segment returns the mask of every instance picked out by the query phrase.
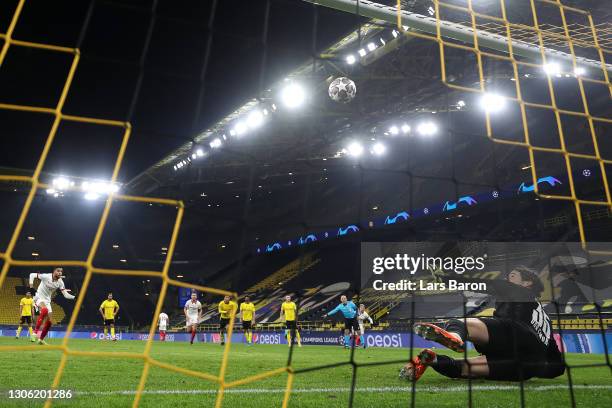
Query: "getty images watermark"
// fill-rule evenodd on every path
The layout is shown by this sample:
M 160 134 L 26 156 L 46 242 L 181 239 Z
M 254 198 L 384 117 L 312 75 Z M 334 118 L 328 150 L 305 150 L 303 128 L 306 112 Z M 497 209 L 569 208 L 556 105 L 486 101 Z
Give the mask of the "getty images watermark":
M 536 294 L 542 302 L 556 301 L 561 304 L 572 303 L 581 298 L 585 302 L 601 302 L 612 297 L 612 287 L 608 278 L 612 275 L 612 242 L 588 242 L 588 251 L 578 242 L 447 242 L 367 242 L 361 244 L 361 290 L 375 291 L 386 296 L 389 301 L 400 304 L 405 296 L 422 295 L 404 312 L 420 308 L 430 311 L 435 309 L 435 303 L 444 302 L 457 303 L 457 313 L 463 313 L 463 303 L 473 308 L 486 307 L 489 296 L 504 296 L 509 284 L 542 289 Z
M 477 256 L 460 256 L 456 257 L 446 256 L 427 256 L 422 253 L 416 257 L 406 253 L 396 253 L 390 256 L 377 256 L 372 258 L 371 265 L 371 270 L 374 276 L 379 276 L 372 281 L 372 289 L 379 291 L 462 291 L 466 290 L 487 291 L 487 284 L 483 282 L 462 282 L 456 279 L 452 279 L 452 273 L 461 275 L 467 272 L 480 272 L 485 270 L 487 255 Z M 395 277 L 396 272 L 403 275 L 409 275 L 412 279 L 402 279 L 391 281 L 384 279 L 391 275 Z M 414 279 L 417 272 L 422 272 L 418 275 L 425 275 L 426 279 L 420 278 Z M 450 276 L 450 279 L 441 280 Z

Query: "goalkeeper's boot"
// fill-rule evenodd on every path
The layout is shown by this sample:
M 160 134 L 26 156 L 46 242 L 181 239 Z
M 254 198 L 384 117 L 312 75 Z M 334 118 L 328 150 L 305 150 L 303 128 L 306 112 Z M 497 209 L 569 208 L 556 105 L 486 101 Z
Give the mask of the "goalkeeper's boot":
M 463 353 L 465 352 L 465 344 L 460 338 L 433 324 L 427 323 L 418 323 L 414 325 L 414 332 L 424 339 L 436 342 L 456 352 Z
M 436 357 L 435 352 L 429 349 L 424 349 L 401 369 L 399 374 L 399 378 L 405 380 L 411 381 L 415 381 L 419 380 L 426 370 L 429 365 L 435 361 Z

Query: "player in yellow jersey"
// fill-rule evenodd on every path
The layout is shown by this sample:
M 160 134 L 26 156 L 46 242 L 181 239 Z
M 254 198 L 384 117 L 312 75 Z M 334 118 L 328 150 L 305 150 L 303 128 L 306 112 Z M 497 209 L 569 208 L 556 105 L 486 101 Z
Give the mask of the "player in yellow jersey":
M 218 310 L 220 314 L 220 329 L 219 333 L 221 338 L 221 345 L 225 345 L 225 334 L 227 331 L 227 327 L 231 319 L 235 314 L 238 307 L 236 303 L 232 301 L 229 295 L 226 295 L 223 300 L 219 302 L 218 306 Z
M 23 325 L 27 324 L 31 341 L 36 341 L 33 337 L 32 321 L 33 313 L 33 307 L 34 301 L 30 291 L 27 291 L 25 296 L 20 301 L 20 321 L 16 333 L 17 340 L 20 336 Z
M 108 328 L 110 325 L 111 338 L 113 341 L 117 341 L 115 334 L 115 319 L 117 314 L 119 310 L 119 306 L 117 302 L 113 299 L 113 294 L 109 293 L 106 300 L 103 301 L 100 306 L 99 311 L 103 318 L 104 322 L 104 339 L 107 339 L 108 333 Z
M 291 295 L 286 295 L 284 301 L 281 305 L 281 310 L 280 314 L 281 320 L 284 316 L 286 326 L 285 335 L 287 339 L 288 346 L 291 347 L 293 337 L 297 340 L 298 346 L 301 347 L 301 337 L 297 327 L 297 307 L 295 303 L 291 301 Z
M 255 312 L 256 310 L 254 304 L 250 300 L 250 296 L 245 296 L 244 301 L 240 306 L 240 316 L 245 337 L 246 341 L 248 345 L 252 345 L 252 328 L 255 323 Z

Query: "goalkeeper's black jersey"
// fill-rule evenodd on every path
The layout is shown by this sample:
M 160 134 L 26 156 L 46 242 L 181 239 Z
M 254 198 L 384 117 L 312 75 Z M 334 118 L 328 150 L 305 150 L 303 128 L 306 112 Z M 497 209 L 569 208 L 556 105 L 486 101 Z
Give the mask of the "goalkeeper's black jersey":
M 495 307 L 494 318 L 508 319 L 522 325 L 532 331 L 544 345 L 548 345 L 551 338 L 551 325 L 549 317 L 531 289 L 508 282 L 504 280 L 488 280 L 462 279 L 458 279 L 463 282 L 486 282 L 487 286 L 486 293 L 495 296 Z
M 550 319 L 540 302 L 536 298 L 532 290 L 506 281 L 493 281 L 488 283 L 488 291 L 492 293 L 496 298 L 494 317 L 498 318 L 509 319 L 522 324 L 530 328 L 538 337 L 541 342 L 548 346 L 551 336 L 551 324 Z

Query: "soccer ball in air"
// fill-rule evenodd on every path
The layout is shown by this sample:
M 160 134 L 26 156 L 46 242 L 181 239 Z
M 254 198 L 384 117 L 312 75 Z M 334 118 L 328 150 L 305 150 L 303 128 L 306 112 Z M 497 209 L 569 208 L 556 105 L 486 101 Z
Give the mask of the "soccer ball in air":
M 356 86 L 354 82 L 350 79 L 345 77 L 340 77 L 333 80 L 329 86 L 328 93 L 331 99 L 337 102 L 344 103 L 349 103 L 355 98 L 356 94 Z

